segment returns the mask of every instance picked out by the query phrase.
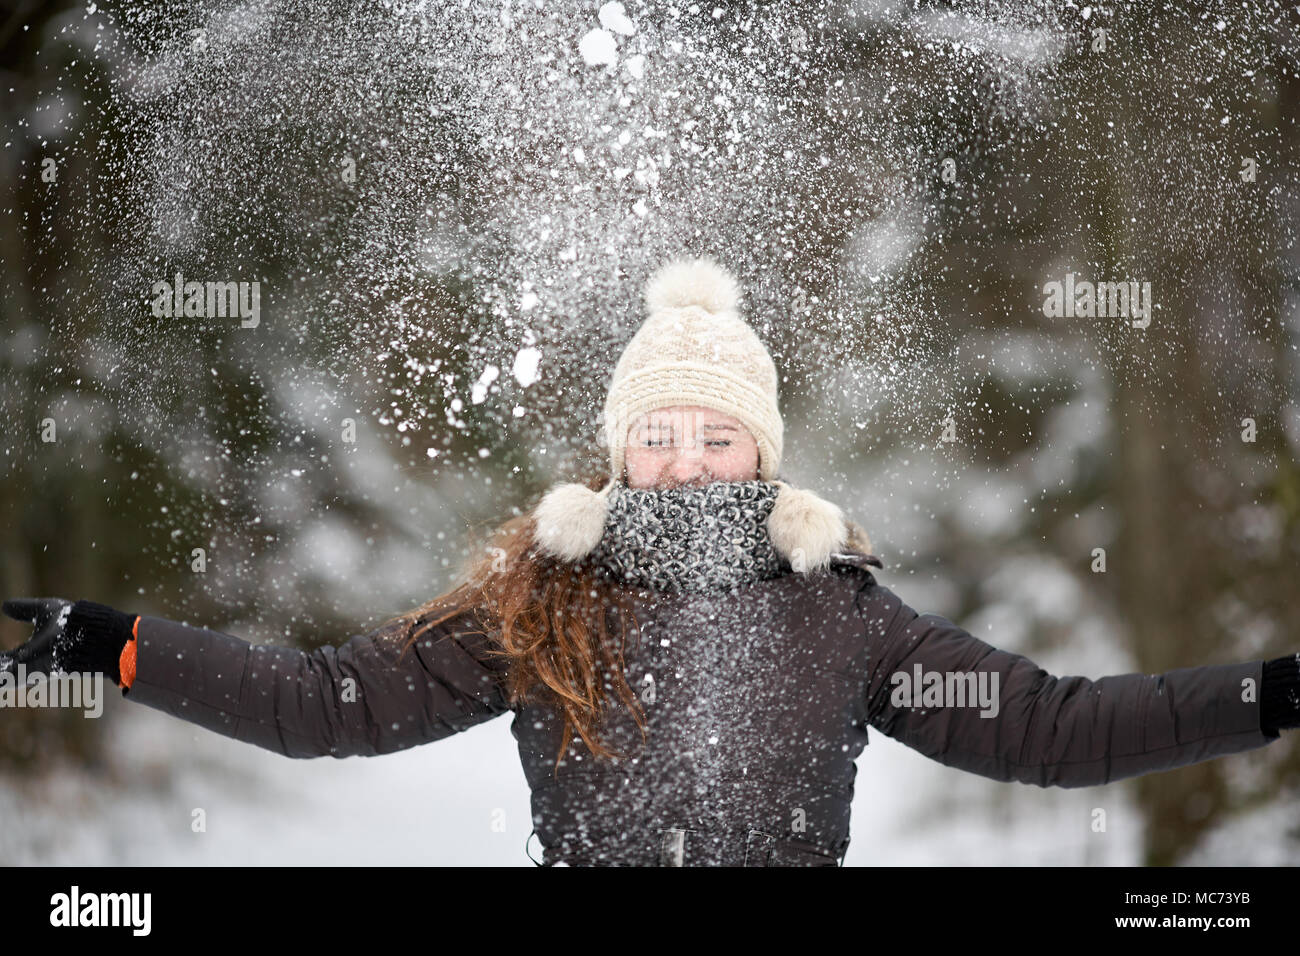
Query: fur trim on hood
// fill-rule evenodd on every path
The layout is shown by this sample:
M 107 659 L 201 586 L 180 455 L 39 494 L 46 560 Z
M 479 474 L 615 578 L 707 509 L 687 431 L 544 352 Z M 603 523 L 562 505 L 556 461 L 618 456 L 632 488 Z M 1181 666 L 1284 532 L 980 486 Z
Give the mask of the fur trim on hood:
M 774 548 L 797 572 L 828 568 L 833 558 L 871 556 L 871 544 L 866 532 L 857 524 L 847 519 L 839 507 L 807 490 L 794 488 L 783 481 L 776 480 L 779 491 L 768 519 L 769 532 Z M 603 536 L 607 513 L 607 498 L 615 483 L 612 478 L 601 490 L 595 491 L 579 483 L 561 483 L 551 488 L 534 509 L 538 546 L 545 554 L 570 562 L 577 561 L 595 549 Z M 881 566 L 879 560 L 873 557 L 870 563 Z

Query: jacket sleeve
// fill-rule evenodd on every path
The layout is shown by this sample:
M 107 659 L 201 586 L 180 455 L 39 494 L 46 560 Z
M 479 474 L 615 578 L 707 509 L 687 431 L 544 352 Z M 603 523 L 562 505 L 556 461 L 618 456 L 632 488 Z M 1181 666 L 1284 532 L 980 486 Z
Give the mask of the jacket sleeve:
M 255 645 L 228 634 L 145 615 L 138 620 L 135 676 L 125 697 L 232 738 L 296 758 L 385 754 L 446 737 L 510 710 L 500 685 L 501 663 L 487 654 L 489 641 L 473 612 L 467 611 L 422 633 L 408 650 L 398 624 L 391 622 L 368 634 L 354 636 L 341 646 L 326 646 L 310 652 L 284 646 Z
M 1094 679 L 1053 676 L 1027 658 L 992 647 L 941 616 L 914 612 L 887 588 L 869 584 L 858 595 L 873 665 L 868 681 L 868 722 L 882 732 L 946 765 L 999 780 L 1067 788 L 1093 786 L 1261 747 L 1278 737 L 1261 732 L 1259 696 L 1263 661 L 1185 668 L 1157 675 L 1127 674 Z M 954 691 L 939 702 L 925 696 L 928 672 L 937 672 Z M 978 694 L 967 693 L 965 706 L 956 692 L 960 683 L 968 693 L 982 683 L 993 706 L 982 706 Z M 920 674 L 920 686 L 915 697 L 907 698 Z

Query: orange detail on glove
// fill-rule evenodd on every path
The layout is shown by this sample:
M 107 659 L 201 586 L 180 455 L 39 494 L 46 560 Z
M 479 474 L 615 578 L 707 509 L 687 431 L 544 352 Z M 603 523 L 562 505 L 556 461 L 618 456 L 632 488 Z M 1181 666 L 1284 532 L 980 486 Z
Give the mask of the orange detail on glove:
M 120 686 L 129 689 L 134 680 L 136 669 L 136 655 L 138 628 L 140 617 L 137 615 L 132 628 L 132 636 L 124 646 L 119 661 L 119 669 L 121 680 Z

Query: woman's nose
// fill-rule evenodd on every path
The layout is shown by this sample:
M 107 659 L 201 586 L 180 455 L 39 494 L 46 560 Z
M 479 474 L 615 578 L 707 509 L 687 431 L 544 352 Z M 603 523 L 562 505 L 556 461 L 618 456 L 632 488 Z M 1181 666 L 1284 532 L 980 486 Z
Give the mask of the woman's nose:
M 668 467 L 669 474 L 676 481 L 680 483 L 687 483 L 707 477 L 703 456 L 697 448 L 693 451 L 685 448 L 678 448 Z

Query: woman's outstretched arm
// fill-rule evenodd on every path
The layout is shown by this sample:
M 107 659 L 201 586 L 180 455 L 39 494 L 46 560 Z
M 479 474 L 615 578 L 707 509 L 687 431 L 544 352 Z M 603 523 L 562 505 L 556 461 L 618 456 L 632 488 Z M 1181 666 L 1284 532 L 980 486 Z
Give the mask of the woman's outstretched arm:
M 407 629 L 392 621 L 367 634 L 353 636 L 340 646 L 325 646 L 311 652 L 275 645 L 255 645 L 234 636 L 153 616 L 125 615 L 93 602 L 77 602 L 64 616 L 67 633 L 55 632 L 54 645 L 74 648 L 77 654 L 55 654 L 55 665 L 71 672 L 92 669 L 106 673 L 121 686 L 125 697 L 227 736 L 291 757 L 382 755 L 446 737 L 509 711 L 500 683 L 500 664 L 485 653 L 489 640 L 471 609 L 423 632 L 405 652 Z
M 997 649 L 940 616 L 916 613 L 887 588 L 870 583 L 857 595 L 873 663 L 868 684 L 869 724 L 939 762 L 998 780 L 1062 787 L 1093 786 L 1261 747 L 1277 738 L 1277 726 L 1260 727 L 1265 661 L 1177 669 L 1158 675 L 1126 674 L 1095 679 L 1053 676 L 1025 657 Z M 1271 690 L 1275 702 L 1281 695 L 1275 673 Z M 1276 714 L 1288 713 L 1284 700 L 1273 707 Z

